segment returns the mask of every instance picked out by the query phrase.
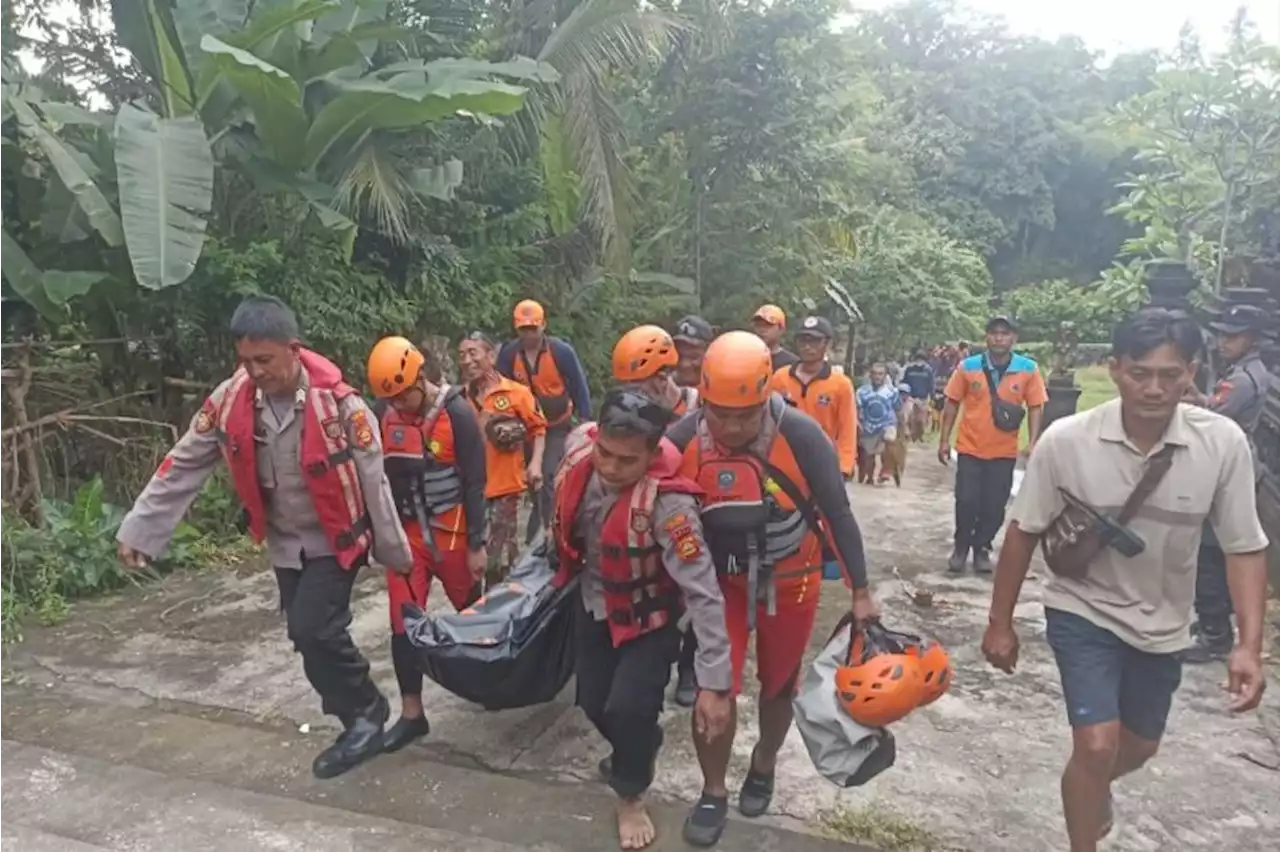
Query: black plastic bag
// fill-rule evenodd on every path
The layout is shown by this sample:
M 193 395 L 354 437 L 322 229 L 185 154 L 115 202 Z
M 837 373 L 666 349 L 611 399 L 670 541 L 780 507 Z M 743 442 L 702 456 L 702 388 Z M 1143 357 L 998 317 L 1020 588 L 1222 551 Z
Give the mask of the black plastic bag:
M 424 673 L 448 691 L 491 710 L 510 709 L 549 702 L 558 695 L 574 672 L 575 652 L 573 619 L 580 608 L 577 577 L 561 589 L 552 588 L 551 581 L 557 569 L 553 550 L 544 535 L 539 535 L 519 556 L 505 583 L 491 587 L 478 602 L 458 613 L 428 615 L 410 602 L 402 606 L 406 633 Z

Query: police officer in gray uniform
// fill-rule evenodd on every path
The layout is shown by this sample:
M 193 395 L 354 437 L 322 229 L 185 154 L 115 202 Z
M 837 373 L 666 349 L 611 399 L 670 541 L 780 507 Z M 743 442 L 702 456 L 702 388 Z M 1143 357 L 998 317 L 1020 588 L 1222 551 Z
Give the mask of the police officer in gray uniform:
M 118 529 L 118 557 L 126 566 L 141 567 L 164 552 L 178 523 L 220 462 L 226 463 L 254 538 L 265 542 L 276 576 L 289 637 L 302 659 L 305 674 L 321 699 L 324 712 L 338 717 L 345 730 L 312 764 L 316 777 L 333 777 L 382 752 L 389 705 L 371 679 L 369 665 L 349 635 L 351 593 L 358 571 L 372 556 L 391 569 L 407 573 L 413 560 L 383 466 L 376 420 L 358 393 L 344 382 L 336 365 L 299 345 L 297 320 L 291 310 L 277 299 L 253 297 L 240 304 L 230 322 L 240 368 L 208 396 L 185 434 L 170 451 Z
M 1220 321 L 1211 323 L 1209 327 L 1217 336 L 1219 354 L 1226 367 L 1211 396 L 1199 398 L 1198 402 L 1213 411 L 1235 420 L 1250 437 L 1260 417 L 1271 378 L 1260 356 L 1262 336 L 1270 320 L 1266 311 L 1258 306 L 1239 304 L 1225 310 Z M 1196 644 L 1185 653 L 1185 662 L 1202 663 L 1225 659 L 1233 647 L 1232 605 L 1226 578 L 1225 557 L 1210 527 L 1206 524 L 1199 554 L 1195 606 L 1199 623 Z

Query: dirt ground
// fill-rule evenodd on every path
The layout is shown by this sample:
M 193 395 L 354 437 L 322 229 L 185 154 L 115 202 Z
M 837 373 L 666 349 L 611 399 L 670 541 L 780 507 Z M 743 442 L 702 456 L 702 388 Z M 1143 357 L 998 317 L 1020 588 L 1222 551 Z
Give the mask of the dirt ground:
M 897 725 L 898 764 L 862 790 L 840 791 L 816 775 L 794 730 L 780 761 L 773 824 L 817 832 L 837 822 L 881 830 L 884 847 L 910 848 L 894 837 L 913 837 L 917 849 L 1028 852 L 1066 849 L 1058 796 L 1058 776 L 1070 742 L 1056 674 L 1043 639 L 1040 578 L 1030 578 L 1016 616 L 1025 647 L 1018 673 L 1007 677 L 985 666 L 979 651 L 990 581 L 970 575 L 954 578 L 943 573 L 951 531 L 951 473 L 921 449 L 912 452 L 902 488 L 851 486 L 855 512 L 863 528 L 878 594 L 890 625 L 935 636 L 950 649 L 958 671 L 952 692 Z M 238 570 L 170 578 L 158 588 L 77 607 L 72 620 L 59 628 L 34 631 L 7 659 L 7 676 L 30 686 L 126 705 L 160 704 L 170 712 L 231 715 L 323 748 L 336 726 L 320 713 L 275 611 L 276 592 L 270 572 L 242 565 Z M 1264 850 L 1280 848 L 1280 722 L 1275 685 L 1261 712 L 1236 718 L 1226 714 L 1220 666 L 1187 669 L 1171 720 L 1165 748 L 1150 767 L 1121 783 L 1116 790 L 1117 827 L 1107 849 L 1128 852 L 1176 849 Z M 548 706 L 487 714 L 429 684 L 425 695 L 433 735 L 412 751 L 427 760 L 523 777 L 595 784 L 595 764 L 606 748 L 566 695 Z M 687 714 L 672 706 L 664 716 L 668 744 L 660 757 L 655 794 L 670 801 L 693 801 L 701 782 L 689 739 Z M 381 578 L 370 573 L 359 585 L 352 633 L 373 660 L 376 676 L 389 695 L 396 694 L 386 641 L 386 599 Z M 740 780 L 754 740 L 754 699 L 743 695 L 733 777 Z M 815 641 L 824 639 L 848 600 L 842 584 L 828 582 Z M 910 585 L 934 593 L 931 608 L 916 607 L 906 591 Z M 6 687 L 6 701 L 21 699 Z

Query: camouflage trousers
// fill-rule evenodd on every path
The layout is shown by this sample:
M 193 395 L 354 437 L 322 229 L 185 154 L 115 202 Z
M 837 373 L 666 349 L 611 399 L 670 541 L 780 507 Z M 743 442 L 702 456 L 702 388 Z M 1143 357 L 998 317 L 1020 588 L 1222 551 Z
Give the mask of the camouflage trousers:
M 521 543 L 518 533 L 518 517 L 522 494 L 512 494 L 488 500 L 488 540 L 487 549 L 489 561 L 485 577 L 489 585 L 503 580 L 518 556 Z

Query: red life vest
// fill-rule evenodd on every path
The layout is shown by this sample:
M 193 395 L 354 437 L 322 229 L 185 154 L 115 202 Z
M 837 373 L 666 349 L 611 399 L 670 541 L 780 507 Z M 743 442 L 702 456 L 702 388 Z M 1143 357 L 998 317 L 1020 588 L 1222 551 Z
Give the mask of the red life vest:
M 357 470 L 340 412 L 340 401 L 357 392 L 343 381 L 338 367 L 320 355 L 303 348 L 298 355 L 309 381 L 302 417 L 300 441 L 300 460 L 310 497 L 333 553 L 344 568 L 358 566 L 374 541 Z M 250 533 L 257 543 L 266 538 L 266 513 L 258 477 L 255 432 L 255 388 L 243 366 L 235 372 L 219 399 L 210 398 L 221 448 L 237 493 L 247 512 Z
M 602 526 L 599 570 L 603 579 L 605 608 L 614 647 L 666 626 L 681 613 L 680 589 L 663 565 L 662 550 L 653 533 L 653 511 L 659 493 L 701 494 L 696 484 L 676 474 L 680 456 L 675 447 L 663 439 L 661 455 L 641 480 L 618 495 Z M 592 458 L 596 432 L 595 423 L 577 431 L 586 439 L 567 455 L 557 473 L 556 506 L 553 528 L 560 564 L 555 582 L 560 587 L 583 568 L 584 550 L 574 538 L 574 524 L 594 469 Z

